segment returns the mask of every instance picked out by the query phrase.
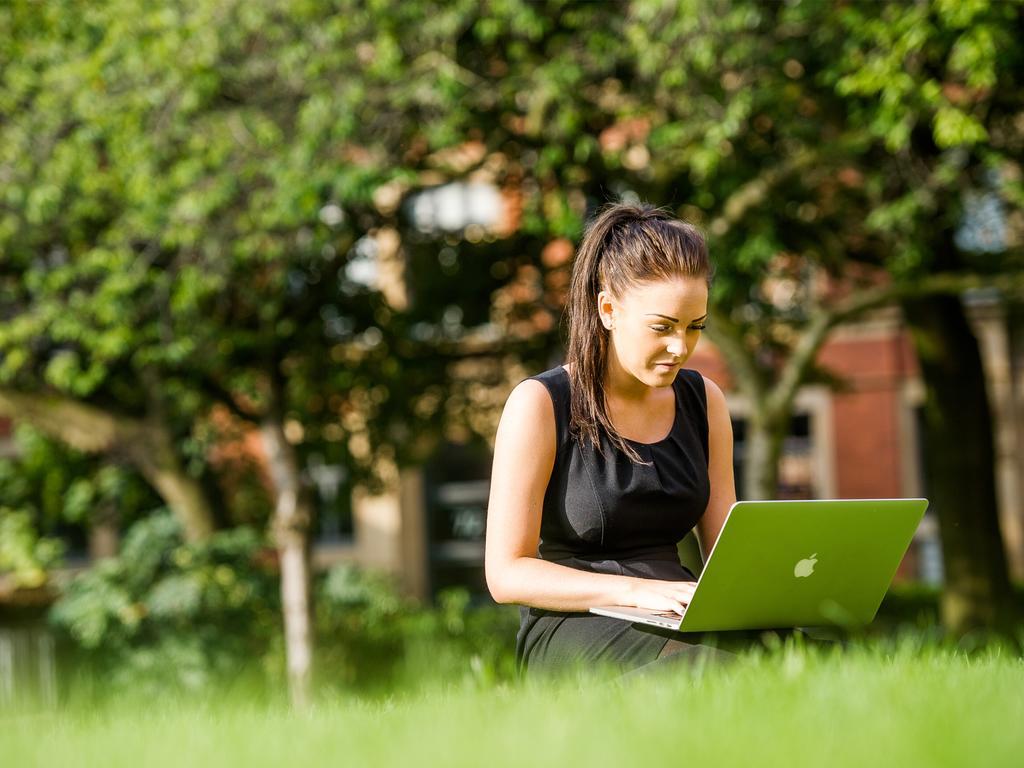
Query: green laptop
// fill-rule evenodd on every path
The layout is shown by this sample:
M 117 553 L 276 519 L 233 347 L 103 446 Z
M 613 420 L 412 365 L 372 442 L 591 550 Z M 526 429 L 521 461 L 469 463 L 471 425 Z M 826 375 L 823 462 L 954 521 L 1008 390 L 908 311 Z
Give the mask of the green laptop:
M 864 626 L 872 621 L 921 520 L 929 503 L 926 498 L 896 499 L 741 501 L 733 505 L 698 581 L 693 597 L 682 614 L 619 606 L 590 607 L 592 613 L 686 632 L 826 626 Z

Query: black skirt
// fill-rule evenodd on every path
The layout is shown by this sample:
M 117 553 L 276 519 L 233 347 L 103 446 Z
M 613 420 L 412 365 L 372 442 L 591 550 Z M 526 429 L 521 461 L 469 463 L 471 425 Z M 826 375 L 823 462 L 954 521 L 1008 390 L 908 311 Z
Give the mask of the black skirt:
M 567 672 L 579 666 L 591 669 L 606 667 L 626 671 L 640 667 L 657 659 L 669 638 L 655 627 L 588 613 L 559 613 L 546 611 L 532 617 L 531 628 L 519 660 L 521 674 L 546 675 Z

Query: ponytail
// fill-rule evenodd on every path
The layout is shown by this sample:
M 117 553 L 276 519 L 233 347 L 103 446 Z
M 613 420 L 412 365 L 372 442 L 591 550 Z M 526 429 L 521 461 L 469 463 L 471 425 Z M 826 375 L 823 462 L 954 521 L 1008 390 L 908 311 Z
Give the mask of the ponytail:
M 582 444 L 589 440 L 603 456 L 600 434 L 603 430 L 615 445 L 636 463 L 643 463 L 639 455 L 615 430 L 610 421 L 604 388 L 609 346 L 609 332 L 600 321 L 597 308 L 597 295 L 603 290 L 619 296 L 639 282 L 676 277 L 701 277 L 711 282 L 711 268 L 703 235 L 692 225 L 674 218 L 668 211 L 645 204 L 612 203 L 601 209 L 587 225 L 575 257 L 566 310 L 569 329 L 567 359 L 571 366 L 569 373 L 571 393 L 570 433 Z

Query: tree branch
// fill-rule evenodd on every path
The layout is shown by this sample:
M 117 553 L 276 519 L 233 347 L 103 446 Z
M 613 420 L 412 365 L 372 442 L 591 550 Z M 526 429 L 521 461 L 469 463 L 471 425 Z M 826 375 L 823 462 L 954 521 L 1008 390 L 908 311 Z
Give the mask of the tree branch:
M 174 442 L 163 424 L 154 419 L 146 421 L 113 414 L 63 396 L 30 394 L 0 387 L 0 414 L 24 421 L 72 447 L 90 453 L 111 453 L 119 450 L 125 454 L 166 502 L 180 520 L 187 541 L 197 541 L 206 538 L 214 529 L 212 511 L 199 483 L 183 470 Z
M 108 412 L 62 396 L 30 394 L 0 387 L 0 414 L 23 421 L 79 450 L 89 453 L 106 452 L 130 440 L 141 428 L 141 423 L 132 418 L 112 415 Z
M 714 237 L 722 237 L 746 215 L 748 211 L 764 202 L 775 187 L 796 173 L 819 163 L 822 157 L 829 154 L 842 154 L 855 147 L 850 138 L 814 149 L 804 148 L 777 165 L 767 169 L 740 187 L 727 198 L 722 206 L 722 213 L 710 222 L 709 231 Z
M 942 272 L 925 276 L 912 282 L 902 282 L 858 292 L 849 297 L 830 313 L 832 326 L 848 320 L 866 311 L 906 298 L 939 294 L 960 294 L 971 289 L 995 289 L 1016 299 L 1024 295 L 1024 274 L 1004 274 L 992 275 L 973 273 Z
M 936 273 L 912 282 L 903 282 L 859 291 L 848 297 L 832 310 L 819 309 L 812 314 L 809 322 L 790 355 L 766 404 L 770 412 L 779 413 L 789 408 L 800 384 L 804 380 L 818 353 L 832 329 L 870 310 L 910 297 L 941 294 L 960 294 L 970 289 L 993 288 L 1011 296 L 1024 295 L 1024 275 L 1009 274 L 999 275 L 982 275 L 974 273 Z

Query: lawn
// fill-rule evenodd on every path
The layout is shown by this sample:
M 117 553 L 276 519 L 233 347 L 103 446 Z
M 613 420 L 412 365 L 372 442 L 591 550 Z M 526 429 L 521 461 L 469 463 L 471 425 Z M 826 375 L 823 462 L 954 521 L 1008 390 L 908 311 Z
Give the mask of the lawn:
M 0 717 L 0 757 L 8 766 L 256 766 L 311 765 L 394 766 L 653 765 L 662 764 L 792 766 L 943 766 L 1024 764 L 1024 659 L 1003 649 L 966 652 L 905 639 L 825 647 L 789 640 L 776 648 L 752 650 L 729 668 L 678 669 L 669 677 L 614 683 L 595 675 L 552 683 L 454 687 L 389 698 L 324 700 L 303 715 L 278 706 L 256 706 L 243 700 L 114 702 L 99 708 Z

